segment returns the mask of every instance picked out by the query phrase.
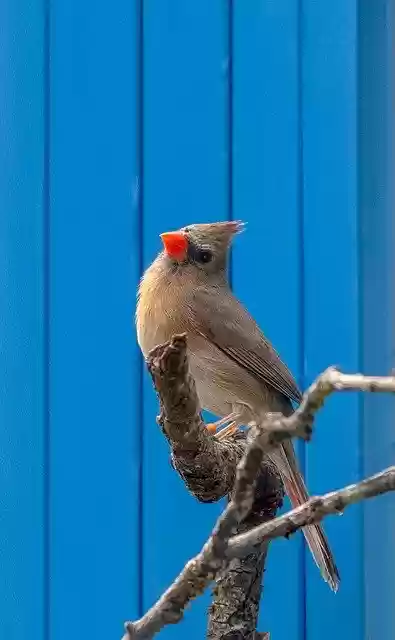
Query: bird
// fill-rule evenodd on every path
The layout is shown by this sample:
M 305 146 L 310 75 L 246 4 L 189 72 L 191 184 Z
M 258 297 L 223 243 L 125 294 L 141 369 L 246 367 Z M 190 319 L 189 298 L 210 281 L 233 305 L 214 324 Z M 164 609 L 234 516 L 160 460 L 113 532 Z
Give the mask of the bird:
M 290 371 L 254 319 L 232 291 L 228 278 L 228 263 L 230 250 L 235 236 L 245 229 L 242 221 L 223 222 L 190 224 L 177 230 L 160 234 L 163 247 L 141 278 L 137 292 L 136 319 L 137 341 L 145 359 L 153 348 L 170 340 L 174 334 L 186 333 L 189 370 L 195 381 L 198 398 L 202 408 L 218 417 L 218 421 L 209 426 L 210 431 L 220 439 L 231 436 L 235 429 L 255 423 L 262 423 L 268 413 L 280 412 L 284 415 L 292 415 L 295 405 L 301 403 L 302 394 Z M 268 454 L 275 464 L 293 508 L 298 507 L 310 498 L 298 464 L 292 441 L 288 440 Z M 313 524 L 302 529 L 313 557 L 324 579 L 335 593 L 339 589 L 340 575 L 321 524 Z

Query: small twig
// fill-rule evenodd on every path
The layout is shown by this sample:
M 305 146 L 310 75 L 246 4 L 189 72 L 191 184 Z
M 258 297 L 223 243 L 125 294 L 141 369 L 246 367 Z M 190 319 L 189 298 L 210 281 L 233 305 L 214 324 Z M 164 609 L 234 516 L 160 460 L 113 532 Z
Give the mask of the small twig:
M 314 417 L 318 410 L 322 408 L 326 398 L 334 392 L 345 391 L 386 392 L 395 392 L 395 376 L 378 377 L 366 376 L 359 374 L 344 374 L 334 367 L 329 367 L 314 381 L 304 394 L 300 405 L 292 415 L 286 417 L 281 414 L 269 414 L 267 418 L 260 426 L 258 438 L 261 446 L 266 453 L 277 446 L 285 440 L 297 437 L 307 441 L 311 438 Z
M 264 542 L 280 537 L 287 537 L 307 525 L 317 523 L 329 514 L 341 514 L 348 506 L 395 490 L 395 465 L 358 483 L 350 485 L 342 489 L 320 496 L 311 498 L 303 505 L 269 522 L 264 523 L 245 533 L 233 537 L 229 542 L 227 557 L 242 557 L 252 552 Z

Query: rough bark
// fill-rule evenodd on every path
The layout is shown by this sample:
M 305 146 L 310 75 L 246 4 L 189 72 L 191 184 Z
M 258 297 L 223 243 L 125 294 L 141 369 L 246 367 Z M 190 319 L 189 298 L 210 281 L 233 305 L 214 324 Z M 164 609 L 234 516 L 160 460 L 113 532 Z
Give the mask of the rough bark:
M 263 585 L 264 566 L 269 544 L 265 543 L 254 547 L 253 552 L 241 558 L 237 557 L 232 558 L 224 571 L 217 575 L 215 587 L 213 591 L 213 600 L 209 611 L 208 634 L 208 640 L 256 640 L 258 636 L 255 632 L 256 628 Z M 269 463 L 263 467 L 257 483 L 254 504 L 251 512 L 244 522 L 239 525 L 237 532 L 241 534 L 251 531 L 259 524 L 268 522 L 274 518 L 277 509 L 280 505 L 282 500 L 282 488 L 275 471 Z M 259 637 L 266 637 L 262 633 Z
M 183 614 L 183 607 L 180 602 L 197 596 L 212 579 L 217 576 L 209 616 L 207 637 L 211 640 L 223 638 L 235 640 L 253 640 L 259 611 L 260 595 L 267 544 L 263 544 L 246 557 L 224 562 L 224 554 L 229 536 L 247 531 L 251 528 L 274 517 L 278 506 L 282 503 L 283 491 L 281 481 L 275 468 L 259 447 L 252 448 L 245 434 L 239 433 L 232 439 L 219 441 L 210 434 L 201 418 L 201 411 L 193 379 L 188 370 L 185 336 L 175 336 L 169 344 L 159 346 L 151 353 L 147 363 L 160 403 L 158 422 L 170 445 L 172 465 L 182 478 L 187 488 L 201 502 L 214 502 L 228 495 L 228 506 L 207 544 L 200 554 L 190 562 L 176 581 L 178 587 L 168 594 L 166 603 L 159 601 L 143 622 L 126 626 L 130 637 L 149 638 L 164 624 L 177 622 Z
M 309 441 L 312 431 L 314 415 L 322 406 L 327 396 L 337 391 L 395 392 L 395 376 L 371 377 L 358 374 L 346 375 L 332 367 L 323 372 L 305 393 L 298 409 L 290 416 L 275 414 L 268 415 L 262 424 L 250 428 L 248 435 L 239 434 L 232 440 L 219 441 L 208 432 L 202 420 L 194 382 L 189 374 L 186 353 L 186 336 L 180 335 L 151 352 L 148 364 L 160 402 L 161 411 L 158 421 L 170 445 L 172 464 L 183 479 L 189 491 L 203 502 L 212 502 L 228 494 L 228 504 L 200 553 L 187 563 L 172 585 L 139 621 L 126 623 L 125 639 L 149 640 L 165 626 L 179 622 L 188 603 L 203 592 L 212 581 L 216 580 L 213 603 L 210 608 L 208 634 L 209 640 L 269 640 L 269 634 L 255 632 L 259 606 L 261 584 L 268 542 L 274 538 L 289 535 L 302 527 L 319 521 L 328 514 L 341 512 L 350 504 L 395 490 L 395 466 L 359 483 L 320 497 L 311 498 L 306 504 L 278 518 L 274 517 L 283 496 L 282 486 L 276 471 L 265 455 L 285 440 L 296 437 Z

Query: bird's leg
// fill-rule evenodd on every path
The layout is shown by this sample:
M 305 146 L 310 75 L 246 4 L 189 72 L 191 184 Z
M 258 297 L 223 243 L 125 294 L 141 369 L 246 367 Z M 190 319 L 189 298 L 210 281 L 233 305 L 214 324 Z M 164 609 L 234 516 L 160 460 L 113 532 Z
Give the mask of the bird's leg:
M 237 405 L 233 405 L 233 412 L 227 417 L 228 423 L 225 427 L 214 435 L 217 440 L 222 441 L 236 433 L 240 426 L 245 423 L 244 421 L 246 416 L 245 413 L 245 406 L 236 404 Z
M 214 436 L 217 440 L 221 441 L 230 436 L 234 434 L 237 430 L 239 425 L 236 421 L 231 421 L 227 426 L 214 435 Z
M 233 412 L 228 415 L 224 417 L 216 422 L 212 423 L 208 423 L 206 426 L 210 433 L 215 434 L 218 428 L 224 425 L 228 425 L 228 422 L 232 424 L 233 420 L 239 416 L 236 412 Z M 221 433 L 226 430 L 224 428 L 221 432 Z M 217 436 L 219 435 L 218 433 Z
M 207 424 L 207 427 L 217 440 L 223 440 L 228 437 L 234 434 L 237 430 L 241 423 L 240 422 L 241 414 L 237 411 L 233 411 L 233 412 L 214 423 Z M 224 426 L 225 424 L 224 428 L 217 431 L 218 427 Z

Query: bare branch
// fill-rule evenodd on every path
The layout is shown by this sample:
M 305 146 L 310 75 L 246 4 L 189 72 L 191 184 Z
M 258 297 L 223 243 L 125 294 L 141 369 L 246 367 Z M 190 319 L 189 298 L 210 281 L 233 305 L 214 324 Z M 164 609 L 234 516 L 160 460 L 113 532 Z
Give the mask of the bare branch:
M 263 585 L 263 572 L 269 543 L 264 543 L 245 556 L 231 559 L 223 570 L 216 574 L 212 601 L 209 611 L 208 619 L 207 640 L 219 640 L 235 638 L 246 640 L 257 640 L 255 633 L 257 624 Z M 256 487 L 253 507 L 247 518 L 238 526 L 237 533 L 246 532 L 258 524 L 272 520 L 283 497 L 283 491 L 277 475 L 273 478 L 274 466 L 265 463 L 258 478 Z
M 322 496 L 313 497 L 303 505 L 269 522 L 257 526 L 252 530 L 234 537 L 230 540 L 227 552 L 227 557 L 243 556 L 252 552 L 263 543 L 278 537 L 287 537 L 301 528 L 319 522 L 326 516 L 332 514 L 341 514 L 348 506 L 395 490 L 395 465 L 381 472 L 358 483 L 350 485 L 340 490 L 328 493 Z
M 314 417 L 318 410 L 322 408 L 325 400 L 332 392 L 345 391 L 386 392 L 395 392 L 395 376 L 372 377 L 359 374 L 344 374 L 334 367 L 328 367 L 313 383 L 304 394 L 301 404 L 292 415 L 286 417 L 281 414 L 268 414 L 267 419 L 260 425 L 258 438 L 261 446 L 265 452 L 277 446 L 285 440 L 297 437 L 307 441 L 311 438 Z
M 126 627 L 129 634 L 124 635 L 123 640 L 136 639 L 148 640 L 165 625 L 178 622 L 182 618 L 183 610 L 188 602 L 202 593 L 224 564 L 224 553 L 229 558 L 245 555 L 254 551 L 256 547 L 269 540 L 280 537 L 288 536 L 304 526 L 320 521 L 328 514 L 340 514 L 348 505 L 395 490 L 395 466 L 361 482 L 323 496 L 311 498 L 306 504 L 282 516 L 261 525 L 246 533 L 237 536 L 230 540 L 226 550 L 227 536 L 222 534 L 229 531 L 229 525 L 235 513 L 230 504 L 220 519 L 219 525 L 198 555 L 187 563 L 183 571 L 155 605 L 137 623 L 128 623 Z
M 248 514 L 253 502 L 255 481 L 262 461 L 262 450 L 252 442 L 249 446 L 237 469 L 234 497 L 219 518 L 212 534 L 199 554 L 187 563 L 183 570 L 175 581 L 152 608 L 136 623 L 127 623 L 125 639 L 150 639 L 167 624 L 174 624 L 182 618 L 185 607 L 188 602 L 202 593 L 218 572 L 223 568 L 228 541 L 238 523 Z
M 149 357 L 148 366 L 160 398 L 161 410 L 159 421 L 173 448 L 173 461 L 184 469 L 182 475 L 185 481 L 185 464 L 193 460 L 193 467 L 196 468 L 196 455 L 203 455 L 201 466 L 204 470 L 210 460 L 210 472 L 214 474 L 215 484 L 222 482 L 223 490 L 232 491 L 233 497 L 218 521 L 212 534 L 199 554 L 188 563 L 173 584 L 150 610 L 138 622 L 126 624 L 126 638 L 150 639 L 164 626 L 178 622 L 182 618 L 184 609 L 188 602 L 199 595 L 227 563 L 225 555 L 229 538 L 236 531 L 237 525 L 249 515 L 254 502 L 257 475 L 262 472 L 263 450 L 253 439 L 249 444 L 238 444 L 239 451 L 234 443 L 219 442 L 210 435 L 200 417 L 200 409 L 193 380 L 189 373 L 186 355 L 186 339 L 184 335 L 176 336 L 168 343 L 156 347 Z M 282 497 L 279 480 L 274 468 L 268 463 L 267 475 L 271 474 L 276 479 L 265 483 L 271 491 L 266 490 L 266 498 L 271 498 L 267 505 L 267 511 L 273 516 Z M 189 488 L 196 494 L 196 486 L 201 497 L 201 482 L 195 483 L 196 472 L 187 477 Z M 244 452 L 237 465 L 235 482 L 235 461 Z M 257 498 L 262 497 L 265 492 L 259 489 Z M 263 550 L 260 550 L 261 564 L 263 569 Z M 224 481 L 224 467 L 228 469 Z M 233 446 L 229 455 L 229 444 Z
M 166 625 L 176 623 L 182 618 L 185 607 L 194 598 L 201 594 L 212 580 L 220 577 L 230 560 L 254 552 L 270 539 L 290 534 L 302 527 L 320 520 L 327 514 L 341 512 L 350 504 L 395 489 L 395 467 L 357 484 L 319 498 L 312 498 L 308 503 L 281 517 L 263 524 L 231 539 L 239 524 L 249 513 L 253 504 L 257 477 L 261 471 L 265 453 L 287 439 L 299 437 L 308 441 L 311 437 L 314 415 L 323 405 L 325 398 L 333 392 L 350 390 L 395 392 L 395 377 L 368 377 L 360 374 L 346 375 L 331 367 L 318 377 L 305 394 L 299 407 L 289 418 L 279 414 L 268 415 L 264 423 L 250 428 L 249 441 L 237 466 L 236 479 L 232 499 L 218 521 L 212 534 L 199 554 L 188 562 L 178 577 L 157 602 L 138 622 L 125 624 L 126 632 L 123 640 L 149 640 Z M 240 443 L 220 442 L 209 435 L 200 416 L 200 408 L 193 380 L 188 371 L 185 335 L 178 335 L 166 344 L 156 348 L 150 356 L 148 365 L 162 405 L 159 422 L 172 447 L 174 464 L 190 490 L 201 500 L 213 500 L 231 491 L 234 478 L 235 463 L 241 456 Z M 213 475 L 212 486 L 221 488 L 208 491 L 204 488 L 208 473 Z
M 260 470 L 263 457 L 263 451 L 254 438 L 249 444 L 244 455 L 238 465 L 236 475 L 236 480 L 233 498 L 219 518 L 212 534 L 199 554 L 187 563 L 183 570 L 175 581 L 152 608 L 138 622 L 126 624 L 127 633 L 123 638 L 147 640 L 151 638 L 167 624 L 174 624 L 182 618 L 184 610 L 188 602 L 201 594 L 219 571 L 223 568 L 227 561 L 225 557 L 229 539 L 239 522 L 247 516 L 253 503 L 256 478 Z
M 147 363 L 160 403 L 160 414 L 158 421 L 170 445 L 172 453 L 172 464 L 182 478 L 190 492 L 201 502 L 212 502 L 218 500 L 231 492 L 234 486 L 236 468 L 245 450 L 245 440 L 219 441 L 211 436 L 200 416 L 201 409 L 197 395 L 194 381 L 189 372 L 186 351 L 187 347 L 185 334 L 175 336 L 169 343 L 157 346 L 150 354 Z

